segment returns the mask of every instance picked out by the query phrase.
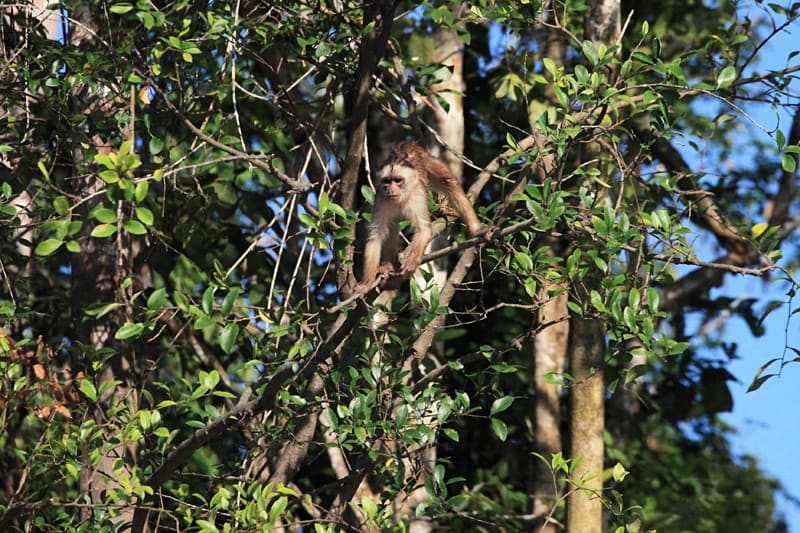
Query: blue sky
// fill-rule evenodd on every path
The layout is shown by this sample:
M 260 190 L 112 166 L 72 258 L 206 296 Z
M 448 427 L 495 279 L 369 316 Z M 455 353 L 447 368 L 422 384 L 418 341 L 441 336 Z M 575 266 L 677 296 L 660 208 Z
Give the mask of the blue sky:
M 760 366 L 770 359 L 781 355 L 784 345 L 788 307 L 773 312 L 766 321 L 767 334 L 760 338 L 754 338 L 742 320 L 735 319 L 727 326 L 733 333 L 727 336 L 739 344 L 740 358 L 727 367 L 740 383 L 730 383 L 734 399 L 734 411 L 722 418 L 738 428 L 738 434 L 733 438 L 734 452 L 750 454 L 757 457 L 762 468 L 767 474 L 780 480 L 787 492 L 800 499 L 800 455 L 797 451 L 800 443 L 800 364 L 794 363 L 785 366 L 780 376 L 769 380 L 756 391 L 747 394 L 747 389 Z M 754 296 L 765 295 L 765 290 L 770 286 L 760 280 L 752 279 L 736 279 L 726 284 L 727 293 L 736 291 Z M 781 497 L 778 502 L 780 510 L 784 515 L 792 533 L 800 533 L 800 507 Z M 789 322 L 789 345 L 800 346 L 800 313 Z M 779 297 L 784 295 L 774 287 L 769 291 L 769 296 Z M 795 355 L 790 351 L 787 359 L 792 359 Z M 777 371 L 779 367 L 770 367 L 770 371 Z M 800 303 L 797 299 L 794 303 L 795 309 Z
M 729 365 L 728 370 L 740 381 L 730 383 L 734 399 L 734 411 L 722 418 L 737 428 L 738 434 L 732 439 L 735 451 L 756 456 L 762 468 L 767 474 L 780 480 L 787 492 L 796 498 L 800 498 L 800 455 L 797 451 L 800 444 L 800 362 L 785 366 L 780 376 L 769 380 L 758 390 L 747 394 L 748 388 L 759 368 L 769 360 L 782 355 L 786 344 L 800 348 L 800 313 L 787 322 L 791 308 L 785 306 L 770 315 L 765 322 L 766 334 L 759 338 L 754 338 L 742 320 L 733 318 L 727 325 L 726 339 L 738 342 L 740 358 Z M 781 69 L 800 63 L 800 56 L 789 58 L 790 51 L 800 49 L 800 23 L 796 22 L 778 36 L 760 52 L 760 62 L 752 67 L 762 72 L 768 69 Z M 766 282 L 759 279 L 728 276 L 723 290 L 727 295 L 759 298 L 764 302 L 772 299 L 785 301 L 787 286 L 774 281 Z M 766 106 L 748 106 L 747 110 L 757 122 L 771 131 L 778 127 L 787 135 L 793 117 L 784 110 L 777 118 L 774 110 Z M 784 498 L 779 498 L 778 505 L 786 520 L 791 533 L 800 533 L 800 507 Z M 790 88 L 795 97 L 793 112 L 797 112 L 800 81 L 795 80 Z M 748 125 L 754 134 L 766 139 L 766 133 Z M 800 294 L 791 304 L 796 310 L 800 305 Z M 785 255 L 797 256 L 800 250 L 788 250 Z M 788 361 L 796 355 L 790 350 L 786 355 Z M 769 367 L 770 372 L 778 372 L 779 366 Z M 793 212 L 796 220 L 800 213 Z

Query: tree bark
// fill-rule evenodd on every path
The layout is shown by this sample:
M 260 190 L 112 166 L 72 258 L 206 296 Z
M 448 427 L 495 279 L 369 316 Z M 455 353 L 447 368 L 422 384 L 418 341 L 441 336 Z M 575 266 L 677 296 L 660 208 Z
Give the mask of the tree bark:
M 569 345 L 571 372 L 577 383 L 571 388 L 570 423 L 571 444 L 570 457 L 579 462 L 571 475 L 582 488 L 569 494 L 567 502 L 567 531 L 573 533 L 599 533 L 603 530 L 602 507 L 602 478 L 604 455 L 604 385 L 602 365 L 605 346 L 605 329 L 601 319 L 574 315 L 570 319 Z
M 549 324 L 536 334 L 533 341 L 535 395 L 534 400 L 534 435 L 536 451 L 549 461 L 555 453 L 563 451 L 561 429 L 561 399 L 562 387 L 545 381 L 546 375 L 552 373 L 559 374 L 564 371 L 566 357 L 569 328 L 567 302 L 568 298 L 566 293 L 554 296 L 550 293 L 565 286 L 546 282 L 539 288 L 539 300 L 542 304 L 534 327 Z M 558 527 L 548 519 L 557 506 L 558 490 L 550 466 L 542 461 L 535 461 L 534 468 L 532 502 L 532 514 L 543 521 L 537 533 L 556 533 Z M 550 58 L 559 68 L 565 64 L 567 47 L 563 33 L 554 27 L 547 30 L 544 56 Z M 564 252 L 558 238 L 548 234 L 544 239 L 549 246 L 551 254 L 558 255 Z M 554 2 L 549 2 L 544 14 L 556 22 Z M 552 85 L 547 85 L 544 96 L 553 103 L 558 103 L 552 89 Z
M 562 390 L 562 386 L 546 382 L 546 374 L 563 374 L 569 329 L 566 292 L 555 296 L 550 294 L 562 286 L 555 284 L 546 284 L 540 290 L 540 296 L 543 301 L 536 325 L 546 325 L 533 338 L 535 394 L 535 444 L 537 452 L 548 460 L 555 454 L 562 451 L 560 398 Z M 534 467 L 534 486 L 532 512 L 537 517 L 547 518 L 554 510 L 557 503 L 557 487 L 554 482 L 553 474 L 547 464 L 541 461 L 536 461 Z M 541 533 L 555 533 L 557 530 L 555 524 L 545 521 L 537 531 Z
M 570 319 L 570 370 L 576 382 L 571 389 L 570 418 L 571 442 L 570 457 L 577 462 L 572 478 L 582 486 L 581 490 L 571 492 L 567 501 L 567 531 L 577 533 L 601 533 L 603 529 L 602 502 L 602 477 L 604 457 L 604 386 L 603 360 L 605 349 L 605 326 L 601 319 L 590 316 L 573 314 Z M 590 0 L 584 22 L 586 39 L 611 45 L 618 39 L 620 28 L 620 0 Z M 573 285 L 576 300 L 585 313 L 591 308 L 589 297 L 591 289 L 602 290 L 600 273 L 590 266 L 590 270 L 582 280 L 576 280 Z M 606 74 L 612 80 L 616 73 L 612 70 Z M 588 151 L 598 150 L 598 146 L 589 146 Z

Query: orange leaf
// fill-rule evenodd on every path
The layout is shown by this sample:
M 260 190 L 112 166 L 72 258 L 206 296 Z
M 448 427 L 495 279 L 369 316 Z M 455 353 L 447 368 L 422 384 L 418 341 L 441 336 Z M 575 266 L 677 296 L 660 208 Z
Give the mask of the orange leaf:
M 68 408 L 60 403 L 56 402 L 55 401 L 53 406 L 56 412 L 67 418 L 71 418 L 71 414 Z

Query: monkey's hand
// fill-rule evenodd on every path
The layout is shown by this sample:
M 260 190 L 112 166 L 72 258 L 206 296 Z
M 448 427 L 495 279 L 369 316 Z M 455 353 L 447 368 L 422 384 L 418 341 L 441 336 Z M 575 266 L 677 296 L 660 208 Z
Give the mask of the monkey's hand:
M 416 253 L 412 250 L 408 250 L 408 251 L 405 257 L 400 271 L 400 275 L 405 278 L 408 278 L 412 277 L 414 273 L 420 265 L 424 251 L 424 250 L 420 253 Z
M 389 277 L 395 274 L 395 269 L 393 265 L 388 263 L 382 263 L 378 268 L 375 280 L 371 281 L 363 281 L 356 286 L 356 291 L 362 295 L 367 294 L 371 289 L 376 288 L 380 291 L 384 286 Z M 374 281 L 379 280 L 377 284 Z

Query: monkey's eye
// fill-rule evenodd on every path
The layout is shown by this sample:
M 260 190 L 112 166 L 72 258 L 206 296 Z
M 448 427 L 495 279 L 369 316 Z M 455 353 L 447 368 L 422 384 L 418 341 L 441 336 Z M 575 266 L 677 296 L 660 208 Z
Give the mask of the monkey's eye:
M 382 180 L 383 183 L 387 185 L 394 183 L 398 184 L 402 184 L 404 180 L 403 179 L 402 177 L 387 177 Z

